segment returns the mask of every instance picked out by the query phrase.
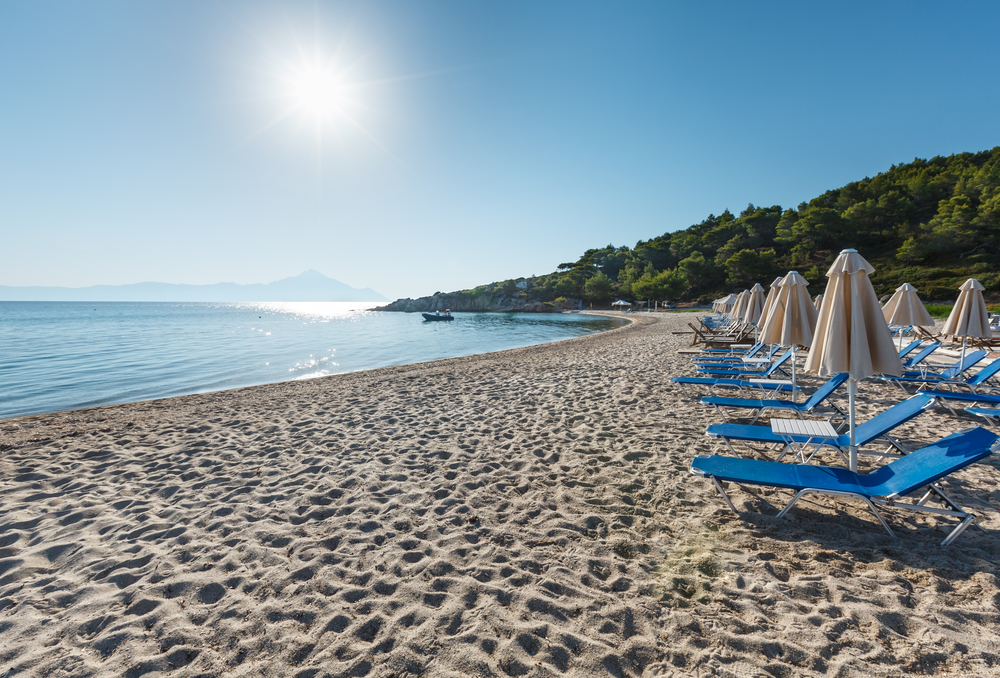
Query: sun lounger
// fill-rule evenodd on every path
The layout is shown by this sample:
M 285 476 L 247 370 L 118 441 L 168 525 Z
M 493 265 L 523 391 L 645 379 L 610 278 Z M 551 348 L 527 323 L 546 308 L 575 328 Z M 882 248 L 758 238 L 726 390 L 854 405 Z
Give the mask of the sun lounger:
M 929 385 L 940 385 L 950 383 L 962 383 L 955 380 L 966 371 L 986 358 L 988 352 L 980 350 L 970 353 L 964 358 L 945 368 L 941 372 L 924 374 L 918 371 L 907 371 L 900 377 L 885 375 L 877 377 L 881 380 L 894 383 L 907 394 L 906 385 L 915 384 L 920 388 Z
M 741 365 L 745 359 L 749 359 L 759 357 L 771 360 L 773 355 L 782 347 L 775 345 L 768 349 L 765 355 L 760 355 L 767 347 L 763 344 L 757 344 L 753 349 L 742 355 L 708 356 L 696 356 L 691 359 L 701 366 L 717 365 L 723 367 L 730 365 Z
M 795 403 L 787 400 L 738 398 L 733 398 L 717 396 L 706 396 L 701 399 L 702 403 L 714 406 L 724 420 L 729 421 L 722 408 L 751 409 L 755 411 L 750 413 L 753 418 L 750 424 L 754 424 L 763 412 L 767 410 L 776 410 L 796 413 L 801 419 L 803 413 L 813 413 L 816 408 L 826 401 L 833 410 L 832 416 L 845 414 L 833 401 L 829 399 L 833 392 L 848 379 L 848 373 L 839 373 L 831 378 L 803 403 Z
M 948 409 L 954 414 L 958 414 L 952 405 L 953 402 L 971 403 L 996 407 L 1000 406 L 1000 395 L 987 394 L 970 392 L 950 391 L 937 390 L 934 389 L 930 390 L 919 391 L 920 395 L 930 396 L 936 404 L 942 405 Z
M 995 428 L 1000 422 L 1000 409 L 996 408 L 983 408 L 976 407 L 972 408 L 966 408 L 966 412 L 983 418 L 988 425 Z
M 892 437 L 889 432 L 914 418 L 935 403 L 934 398 L 922 392 L 899 403 L 856 427 L 855 432 L 856 445 L 860 447 L 880 439 L 888 443 L 890 447 L 884 452 L 876 452 L 859 450 L 859 454 L 868 454 L 886 457 L 899 456 L 888 452 L 892 447 L 905 454 L 910 451 Z M 843 455 L 843 451 L 849 448 L 850 442 L 848 433 L 829 438 L 819 438 L 793 435 L 788 439 L 772 431 L 769 427 L 726 423 L 710 425 L 705 432 L 707 436 L 722 440 L 734 454 L 738 454 L 730 442 L 735 440 L 747 442 L 780 446 L 779 460 L 790 450 L 789 439 L 794 443 L 830 447 L 835 449 Z
M 936 342 L 932 342 L 922 349 L 912 357 L 902 362 L 904 369 L 912 368 L 921 363 L 940 347 L 942 343 L 934 341 Z
M 987 352 L 983 350 L 978 350 L 967 353 L 964 358 L 961 358 L 950 365 L 941 367 L 925 366 L 929 370 L 935 370 L 929 373 L 923 371 L 907 371 L 903 373 L 905 377 L 917 378 L 934 377 L 949 379 L 956 378 L 966 371 L 986 358 Z
M 891 536 L 895 535 L 875 506 L 884 506 L 959 518 L 960 522 L 941 543 L 948 547 L 969 525 L 976 525 L 975 517 L 962 509 L 944 494 L 937 481 L 992 454 L 998 446 L 998 436 L 983 428 L 969 428 L 949 436 L 889 463 L 870 474 L 859 474 L 844 468 L 774 462 L 715 456 L 697 456 L 692 463 L 690 472 L 711 479 L 731 510 L 738 512 L 722 485 L 722 482 L 790 489 L 796 492 L 791 501 L 778 513 L 778 517 L 784 517 L 802 496 L 808 494 L 819 494 L 859 498 L 865 502 Z M 915 503 L 903 503 L 899 499 L 922 488 L 928 488 L 927 492 Z M 947 508 L 930 507 L 925 504 L 933 497 Z
M 922 342 L 920 339 L 917 339 L 912 342 L 906 346 L 899 352 L 899 356 L 901 360 L 902 360 L 918 347 L 919 347 Z
M 708 393 L 711 394 L 715 388 L 738 389 L 749 392 L 755 392 L 762 395 L 767 393 L 784 392 L 791 392 L 793 388 L 791 381 L 759 379 L 734 379 L 707 377 L 685 377 L 673 377 L 669 379 L 670 383 L 679 385 L 688 397 L 692 395 L 687 391 L 687 386 L 704 386 L 708 388 Z
M 710 376 L 725 378 L 764 378 L 770 376 L 777 370 L 781 370 L 783 365 L 792 357 L 792 352 L 788 351 L 771 363 L 762 363 L 761 369 L 724 369 L 719 367 L 707 366 L 698 366 L 695 370 L 700 374 Z

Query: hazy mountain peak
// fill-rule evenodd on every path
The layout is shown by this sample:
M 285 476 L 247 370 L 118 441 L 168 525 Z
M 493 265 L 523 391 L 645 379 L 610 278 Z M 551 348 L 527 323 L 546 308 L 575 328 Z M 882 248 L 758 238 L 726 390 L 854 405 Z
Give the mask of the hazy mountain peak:
M 369 288 L 355 288 L 309 268 L 301 274 L 264 284 L 260 283 L 252 284 L 220 283 L 205 285 L 195 285 L 149 282 L 121 285 L 101 285 L 78 288 L 31 286 L 0 286 L 0 301 L 207 301 L 222 302 L 245 301 L 279 302 L 284 301 L 388 301 L 384 296 Z

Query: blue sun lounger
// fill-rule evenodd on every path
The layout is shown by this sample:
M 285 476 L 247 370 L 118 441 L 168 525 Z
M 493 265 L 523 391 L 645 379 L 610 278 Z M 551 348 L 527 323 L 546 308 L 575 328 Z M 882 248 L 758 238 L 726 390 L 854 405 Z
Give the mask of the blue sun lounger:
M 942 491 L 937 481 L 992 454 L 998 446 L 998 436 L 983 428 L 969 428 L 953 434 L 883 466 L 871 474 L 859 474 L 843 468 L 795 464 L 716 456 L 699 456 L 694 458 L 690 470 L 694 474 L 710 478 L 731 509 L 739 513 L 720 482 L 727 482 L 790 489 L 796 492 L 793 498 L 777 515 L 784 517 L 800 498 L 808 494 L 820 494 L 858 498 L 865 502 L 891 536 L 895 535 L 875 506 L 884 506 L 959 518 L 960 522 L 942 542 L 942 546 L 948 546 L 970 525 L 978 526 L 973 515 L 963 510 Z M 902 503 L 901 498 L 926 486 L 927 492 L 915 503 Z M 937 498 L 946 508 L 925 506 L 931 498 Z
M 941 342 L 932 342 L 912 357 L 902 362 L 903 367 L 906 369 L 914 367 L 922 362 L 941 346 Z
M 914 418 L 934 404 L 934 398 L 922 393 L 906 399 L 856 427 L 855 434 L 856 445 L 860 447 L 879 439 L 885 440 L 891 446 L 884 452 L 859 451 L 859 453 L 886 457 L 899 456 L 888 452 L 893 447 L 905 454 L 910 451 L 891 436 L 889 432 Z M 843 451 L 850 446 L 849 434 L 840 434 L 836 437 L 822 438 L 792 435 L 787 439 L 772 431 L 770 427 L 727 423 L 710 425 L 706 431 L 706 436 L 722 440 L 737 457 L 738 455 L 730 442 L 735 440 L 762 444 L 781 445 L 778 461 L 790 450 L 789 440 L 797 444 L 809 444 L 835 448 L 843 457 Z
M 996 408 L 977 408 L 966 408 L 965 412 L 982 417 L 990 427 L 996 427 L 1000 422 L 1000 409 Z
M 945 367 L 939 372 L 924 373 L 920 371 L 907 371 L 901 376 L 881 375 L 880 380 L 893 383 L 907 394 L 906 385 L 911 384 L 917 384 L 919 388 L 929 385 L 935 385 L 953 382 L 969 369 L 986 358 L 988 352 L 980 350 L 967 354 L 965 358 L 957 361 L 953 364 Z
M 752 378 L 766 378 L 781 368 L 792 356 L 792 352 L 788 351 L 764 369 L 765 370 L 753 369 L 738 370 L 734 369 L 723 369 L 706 366 L 697 368 L 697 372 L 702 374 L 728 378 L 739 378 L 743 377 Z
M 744 391 L 754 391 L 761 395 L 778 392 L 791 392 L 793 387 L 790 381 L 762 379 L 763 383 L 750 379 L 734 379 L 706 377 L 670 377 L 669 382 L 680 386 L 686 395 L 690 397 L 698 397 L 690 394 L 687 389 L 688 386 L 706 386 L 710 395 L 716 388 L 737 389 Z M 796 388 L 797 393 L 802 389 Z
M 696 356 L 691 359 L 700 365 L 719 364 L 724 367 L 728 365 L 742 365 L 745 358 L 752 358 L 759 354 L 766 349 L 766 345 L 762 343 L 756 345 L 750 350 L 742 355 L 706 356 Z M 780 346 L 775 344 L 763 357 L 771 359 Z
M 751 409 L 755 411 L 750 413 L 753 418 L 750 424 L 754 424 L 765 410 L 776 410 L 795 413 L 801 418 L 803 413 L 811 413 L 826 400 L 833 411 L 831 416 L 846 415 L 833 401 L 829 399 L 833 392 L 848 379 L 848 373 L 840 373 L 835 375 L 825 384 L 815 391 L 813 395 L 803 403 L 796 403 L 785 400 L 769 399 L 733 398 L 717 396 L 706 396 L 701 399 L 702 403 L 714 406 L 724 420 L 729 421 L 722 408 Z
M 917 339 L 912 342 L 903 348 L 899 353 L 899 358 L 902 360 L 917 348 L 923 341 L 919 339 Z
M 883 376 L 879 378 L 894 383 L 906 392 L 905 384 L 917 384 L 917 391 L 930 387 L 940 389 L 946 387 L 955 387 L 968 386 L 972 392 L 977 392 L 979 388 L 994 389 L 1000 388 L 994 379 L 1000 371 L 1000 359 L 983 368 L 979 372 L 964 380 L 960 380 L 956 378 L 943 378 L 933 375 L 929 375 L 925 378 Z M 975 360 L 976 363 L 980 362 L 986 355 Z

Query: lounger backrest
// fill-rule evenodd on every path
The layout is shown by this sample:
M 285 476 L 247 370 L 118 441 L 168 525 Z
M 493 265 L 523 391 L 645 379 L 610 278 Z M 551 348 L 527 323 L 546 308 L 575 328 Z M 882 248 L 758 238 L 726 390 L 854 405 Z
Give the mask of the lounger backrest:
M 879 482 L 877 486 L 868 485 L 868 489 L 874 496 L 905 495 L 940 479 L 990 455 L 998 439 L 997 435 L 983 428 L 976 427 L 960 431 L 893 461 L 869 476 L 867 480 Z
M 942 344 L 936 341 L 931 343 L 923 349 L 912 358 L 904 362 L 904 367 L 913 367 L 922 362 Z
M 848 379 L 849 373 L 837 373 L 832 377 L 821 387 L 804 403 L 803 408 L 807 411 L 811 410 L 817 406 L 828 397 L 841 385 Z
M 973 386 L 977 386 L 986 382 L 994 376 L 1000 371 L 1000 359 L 996 359 L 990 364 L 980 370 L 977 374 L 966 380 L 966 383 Z
M 979 350 L 965 355 L 965 357 L 946 369 L 945 374 L 952 377 L 958 376 L 963 373 L 968 369 L 984 359 L 988 352 Z
M 857 426 L 856 431 L 856 441 L 858 445 L 864 445 L 919 415 L 922 411 L 931 406 L 934 401 L 933 397 L 923 394 L 917 394 L 897 404 L 869 420 Z
M 791 351 L 788 351 L 779 358 L 762 374 L 769 377 L 772 373 L 780 367 L 791 357 L 792 353 Z
M 900 360 L 904 358 L 917 348 L 923 341 L 920 339 L 916 339 L 901 350 L 899 353 Z

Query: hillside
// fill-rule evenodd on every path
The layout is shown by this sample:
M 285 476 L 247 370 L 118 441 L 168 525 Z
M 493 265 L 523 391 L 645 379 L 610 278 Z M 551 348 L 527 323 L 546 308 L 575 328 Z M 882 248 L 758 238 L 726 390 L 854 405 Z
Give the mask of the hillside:
M 564 297 L 604 302 L 612 297 L 680 301 L 705 301 L 759 282 L 765 285 L 789 270 L 798 270 L 811 284 L 814 295 L 826 286 L 825 272 L 841 249 L 851 247 L 860 251 L 877 269 L 871 279 L 879 295 L 890 293 L 904 281 L 915 285 L 925 300 L 955 299 L 958 286 L 969 277 L 979 278 L 992 300 L 1000 296 L 1000 146 L 989 151 L 953 155 L 892 166 L 888 171 L 826 192 L 793 208 L 749 206 L 736 216 L 728 210 L 683 230 L 667 233 L 635 245 L 587 250 L 577 261 L 561 264 L 556 272 L 534 278 L 503 281 L 448 295 L 469 299 L 470 305 L 482 307 L 487 300 L 509 306 L 511 300 L 549 302 Z

